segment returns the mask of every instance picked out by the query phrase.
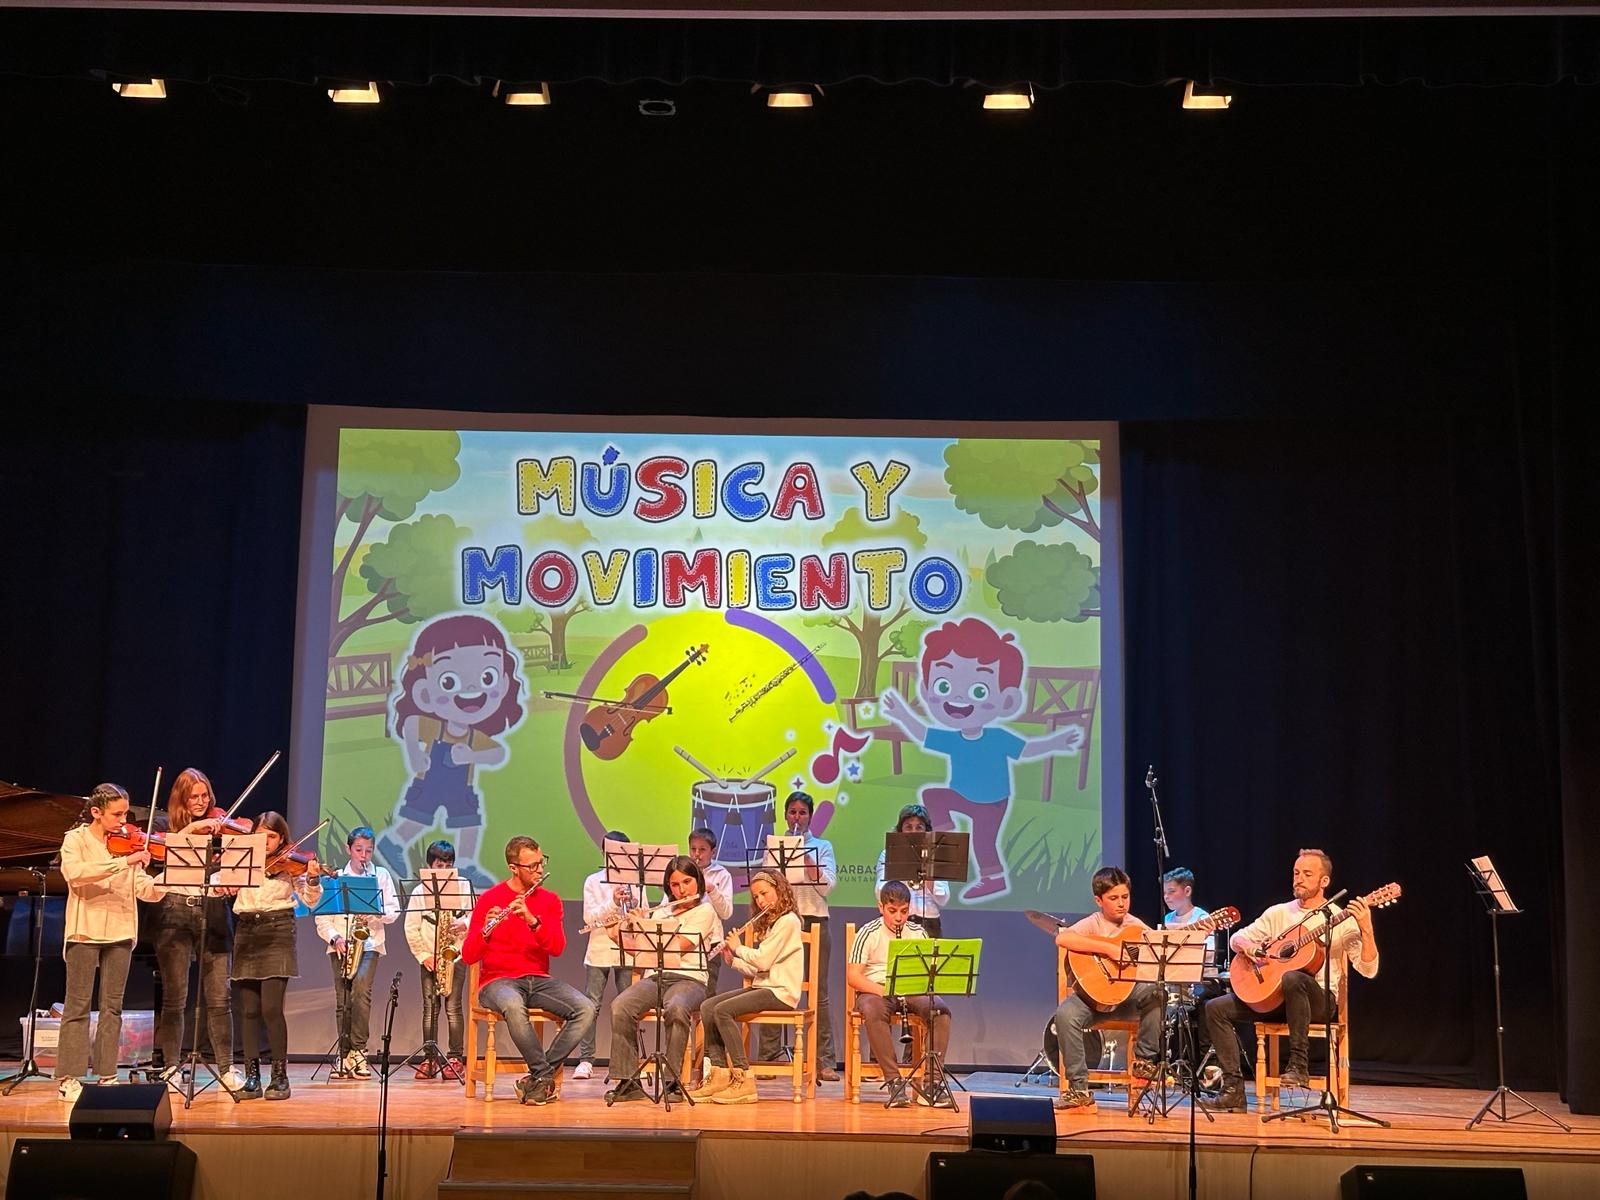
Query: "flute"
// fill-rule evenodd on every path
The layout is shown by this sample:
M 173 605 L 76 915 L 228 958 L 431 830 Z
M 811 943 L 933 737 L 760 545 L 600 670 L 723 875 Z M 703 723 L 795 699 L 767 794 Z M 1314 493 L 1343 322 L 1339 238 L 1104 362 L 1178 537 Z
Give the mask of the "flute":
M 661 919 L 666 916 L 677 916 L 696 906 L 705 898 L 700 895 L 679 900 L 664 903 L 646 912 L 642 919 L 649 920 Z M 592 925 L 586 924 L 580 928 L 579 933 L 586 934 L 597 929 L 606 929 L 618 926 L 631 917 L 632 913 L 622 913 L 615 917 Z

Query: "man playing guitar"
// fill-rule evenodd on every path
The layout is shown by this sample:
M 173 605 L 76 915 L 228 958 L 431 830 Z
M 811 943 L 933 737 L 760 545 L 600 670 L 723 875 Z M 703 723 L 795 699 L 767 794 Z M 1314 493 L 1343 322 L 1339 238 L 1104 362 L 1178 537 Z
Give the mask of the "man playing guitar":
M 1246 1107 L 1235 1022 L 1247 1020 L 1284 1020 L 1290 1028 L 1289 1061 L 1279 1076 L 1282 1087 L 1305 1088 L 1308 1084 L 1308 1033 L 1311 1023 L 1327 1020 L 1337 1004 L 1337 994 L 1343 983 L 1347 958 L 1361 975 L 1372 979 L 1378 972 L 1379 955 L 1368 906 L 1361 897 L 1351 900 L 1348 910 L 1351 920 L 1339 922 L 1334 930 L 1332 974 L 1335 996 L 1325 994 L 1318 977 L 1301 970 L 1288 971 L 1282 978 L 1283 1004 L 1262 1013 L 1231 994 L 1212 999 L 1205 1006 L 1206 1028 L 1224 1072 L 1224 1088 L 1213 1108 L 1243 1112 Z M 1232 949 L 1258 963 L 1267 961 L 1261 950 L 1301 921 L 1307 912 L 1322 906 L 1331 878 L 1331 858 L 1320 849 L 1302 849 L 1293 865 L 1293 901 L 1272 906 L 1251 924 L 1235 932 L 1229 941 Z M 1318 916 L 1306 924 L 1319 932 L 1324 919 Z M 1334 905 L 1330 910 L 1336 920 L 1341 909 Z
M 1087 1003 L 1080 983 L 1059 1006 L 1054 1021 L 1061 1052 L 1067 1091 L 1055 1100 L 1056 1108 L 1092 1110 L 1094 1103 L 1088 1088 L 1088 1072 L 1084 1036 L 1089 1029 L 1108 1020 L 1138 1020 L 1139 1026 L 1131 1072 L 1146 1080 L 1156 1077 L 1162 1023 L 1163 993 L 1155 983 L 1135 983 L 1128 998 L 1110 1009 Z M 1107 866 L 1095 871 L 1091 885 L 1099 910 L 1058 931 L 1055 942 L 1061 949 L 1121 962 L 1126 943 L 1113 939 L 1124 930 L 1149 928 L 1139 918 L 1130 914 L 1130 876 L 1120 868 Z

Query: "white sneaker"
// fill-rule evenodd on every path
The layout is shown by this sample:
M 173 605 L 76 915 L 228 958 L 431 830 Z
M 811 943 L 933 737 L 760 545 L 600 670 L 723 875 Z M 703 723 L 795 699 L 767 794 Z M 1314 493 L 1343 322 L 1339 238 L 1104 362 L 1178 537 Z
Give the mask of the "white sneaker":
M 350 1053 L 349 1070 L 356 1078 L 367 1079 L 372 1078 L 372 1071 L 363 1051 L 355 1050 Z
M 244 1077 L 236 1067 L 230 1067 L 221 1077 L 223 1083 L 227 1089 L 237 1092 L 243 1090 L 246 1082 Z
M 75 1104 L 80 1097 L 83 1089 L 80 1081 L 76 1078 L 68 1077 L 61 1080 L 58 1087 L 58 1098 L 62 1101 Z
M 580 1062 L 574 1070 L 573 1077 L 576 1080 L 587 1080 L 591 1078 L 593 1074 L 593 1064 L 588 1060 Z

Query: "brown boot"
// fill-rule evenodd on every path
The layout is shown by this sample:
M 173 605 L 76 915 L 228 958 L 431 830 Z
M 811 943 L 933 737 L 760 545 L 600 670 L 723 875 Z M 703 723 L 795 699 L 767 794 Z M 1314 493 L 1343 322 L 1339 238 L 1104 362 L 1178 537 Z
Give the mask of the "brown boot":
M 727 1089 L 733 1083 L 730 1069 L 712 1064 L 708 1068 L 705 1078 L 700 1087 L 691 1090 L 688 1094 L 691 1099 L 697 1102 L 709 1099 Z
M 759 1099 L 756 1088 L 755 1078 L 749 1070 L 731 1069 L 729 1085 L 711 1099 L 714 1104 L 735 1104 L 756 1103 Z

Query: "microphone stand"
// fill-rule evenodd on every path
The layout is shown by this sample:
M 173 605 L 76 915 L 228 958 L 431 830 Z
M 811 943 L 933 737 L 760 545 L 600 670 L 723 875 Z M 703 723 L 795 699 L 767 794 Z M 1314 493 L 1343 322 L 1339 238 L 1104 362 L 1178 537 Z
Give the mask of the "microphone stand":
M 389 1068 L 390 1048 L 394 1023 L 397 1011 L 402 973 L 397 971 L 392 982 L 384 1025 L 381 1054 L 381 1069 L 379 1075 L 379 1103 L 376 1196 L 376 1200 L 384 1200 L 386 1176 L 387 1132 L 387 1113 L 390 1072 Z
M 1152 807 L 1154 831 L 1153 840 L 1156 864 L 1155 894 L 1163 908 L 1158 909 L 1156 926 L 1163 924 L 1164 910 L 1163 888 L 1166 868 L 1165 864 L 1170 853 L 1164 827 L 1156 786 L 1159 781 L 1151 764 L 1147 769 L 1145 781 Z
M 34 961 L 33 979 L 28 1009 L 28 1054 L 16 1073 L 0 1081 L 0 1096 L 8 1096 L 22 1083 L 31 1078 L 49 1078 L 36 1061 L 36 1017 L 44 932 L 43 922 L 48 878 L 46 871 L 36 868 L 25 868 L 39 880 L 39 893 L 31 898 L 33 923 Z

